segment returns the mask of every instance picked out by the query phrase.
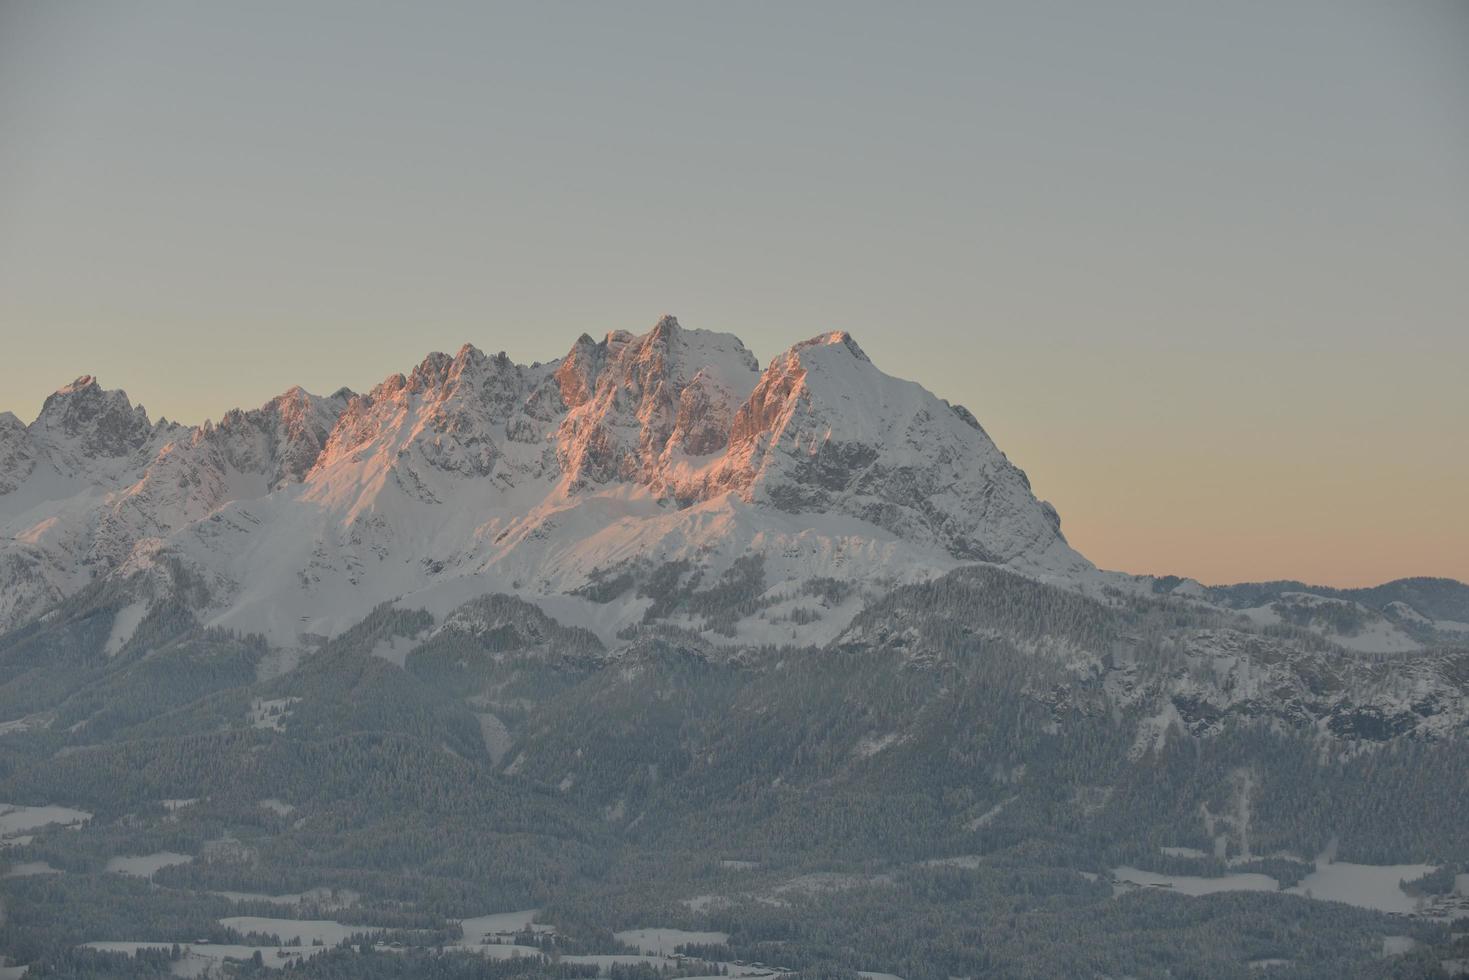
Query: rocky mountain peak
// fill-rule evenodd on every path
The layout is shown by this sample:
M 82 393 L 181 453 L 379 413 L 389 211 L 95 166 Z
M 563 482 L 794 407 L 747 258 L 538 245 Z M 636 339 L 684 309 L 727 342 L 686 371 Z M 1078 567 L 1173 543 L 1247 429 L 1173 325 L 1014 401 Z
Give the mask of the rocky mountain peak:
M 599 344 L 584 332 L 562 360 L 554 375 L 565 408 L 576 408 L 590 399 L 595 389 L 596 380 L 605 364 L 610 335 Z
M 57 388 L 54 394 L 59 395 L 69 395 L 81 391 L 100 387 L 95 377 L 87 373 L 78 377 L 72 382 Z
M 647 336 L 650 342 L 656 344 L 665 344 L 680 333 L 682 329 L 676 317 L 670 314 L 664 314 L 657 321 Z
M 906 540 L 926 542 L 962 559 L 1023 564 L 1076 572 L 1091 566 L 1065 544 L 1052 508 L 1034 498 L 1024 473 L 1012 465 L 965 410 L 955 408 L 916 384 L 880 372 L 847 332 L 834 330 L 797 344 L 772 361 L 732 421 L 728 453 L 701 489 L 704 495 L 734 490 L 747 500 L 794 513 L 846 513 L 884 528 Z
M 664 315 L 646 335 L 610 334 L 599 351 L 578 344 L 556 375 L 573 395 L 567 401 L 569 411 L 558 432 L 558 451 L 571 488 L 620 479 L 652 484 L 662 483 L 661 465 L 677 432 L 685 451 L 705 454 L 723 446 L 733 406 L 746 395 L 756 376 L 758 362 L 734 335 L 682 328 L 674 316 Z M 698 386 L 686 401 L 683 396 L 698 378 Z M 574 369 L 569 367 L 573 357 L 583 358 Z
M 104 390 L 93 376 L 84 374 L 47 397 L 38 416 L 28 430 L 33 441 L 48 452 L 58 469 L 64 473 L 84 471 L 89 460 L 122 458 L 131 456 L 145 447 L 155 434 L 144 406 L 132 404 L 123 390 Z
M 535 426 L 525 427 L 526 400 L 548 371 L 518 366 L 502 352 L 490 356 L 468 342 L 453 356 L 438 351 L 429 355 L 408 375 L 392 375 L 366 395 L 353 398 L 328 436 L 318 469 L 350 461 L 359 453 L 392 444 L 393 450 L 376 456 L 381 464 L 394 468 L 396 484 L 414 488 L 409 492 L 436 500 L 414 468 L 416 460 L 443 471 L 483 477 L 491 474 L 502 455 L 498 443 L 504 439 L 527 441 L 538 437 Z
M 807 341 L 796 345 L 790 350 L 793 354 L 810 348 L 831 347 L 839 348 L 861 361 L 871 363 L 870 359 L 858 344 L 851 334 L 843 330 L 836 330 L 814 337 Z
M 267 439 L 266 452 L 270 462 L 271 487 L 277 487 L 286 482 L 299 482 L 319 457 L 332 430 L 354 396 L 348 389 L 342 389 L 328 397 L 315 396 L 297 385 L 260 408 L 259 424 Z

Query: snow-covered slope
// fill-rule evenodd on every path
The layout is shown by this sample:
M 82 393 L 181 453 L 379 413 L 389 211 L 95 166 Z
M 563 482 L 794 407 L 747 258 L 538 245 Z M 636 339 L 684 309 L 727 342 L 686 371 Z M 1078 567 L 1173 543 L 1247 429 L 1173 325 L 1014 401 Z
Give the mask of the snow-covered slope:
M 167 554 L 170 535 L 196 521 L 205 520 L 231 500 L 263 496 L 302 475 L 317 456 L 347 397 L 345 391 L 324 400 L 295 389 L 252 411 L 230 411 L 219 424 L 190 429 L 162 420 L 152 424 L 142 406 L 133 406 L 123 391 L 106 391 L 87 375 L 49 396 L 37 420 L 25 428 L 0 419 L 0 462 L 5 463 L 0 501 L 0 627 L 15 626 L 93 581 L 152 567 L 158 555 Z
M 1025 696 L 1051 709 L 1057 730 L 1083 717 L 1114 716 L 1135 727 L 1134 760 L 1158 751 L 1176 737 L 1206 738 L 1250 728 L 1307 733 L 1335 751 L 1375 747 L 1401 738 L 1422 743 L 1469 736 L 1469 650 L 1461 646 L 1372 656 L 1323 643 L 1304 629 L 1265 629 L 1216 606 L 1114 593 L 1099 599 L 1059 590 L 995 567 L 973 566 L 920 585 L 898 589 L 869 605 L 837 639 L 834 647 L 847 653 L 878 650 L 918 667 L 969 657 L 995 643 L 1026 652 Z
M 1266 582 L 1207 587 L 1191 579 L 1147 578 L 1154 593 L 1237 611 L 1259 627 L 1289 626 L 1309 630 L 1348 651 L 1367 654 L 1393 654 L 1440 646 L 1463 646 L 1469 639 L 1469 627 L 1462 620 L 1469 615 L 1469 586 L 1451 579 L 1421 578 L 1401 579 L 1368 588 L 1343 589 L 1308 585 L 1297 581 Z
M 133 406 L 124 392 L 103 390 L 92 376 L 82 376 L 48 396 L 37 418 L 29 426 L 19 427 L 11 414 L 0 420 L 0 553 L 0 629 L 23 622 L 110 569 L 94 550 L 109 498 L 140 476 L 150 460 L 180 429 L 163 420 L 153 425 L 142 406 Z
M 746 499 L 793 512 L 836 512 L 850 515 L 964 560 L 1006 563 L 1041 573 L 1069 575 L 1085 572 L 1091 566 L 1065 543 L 1055 509 L 1034 497 L 1025 474 L 1007 460 L 968 411 L 941 401 L 916 383 L 896 381 L 879 371 L 846 332 L 835 332 L 797 345 L 773 361 L 733 422 L 729 449 L 702 486 L 688 480 L 705 497 L 731 488 Z
M 1338 645 L 1350 650 L 1367 653 L 1395 653 L 1416 650 L 1421 645 L 1387 617 L 1350 600 L 1324 597 L 1302 592 L 1283 592 L 1271 603 L 1244 609 L 1244 614 L 1258 625 L 1292 624 L 1311 629 L 1331 639 Z M 1418 615 L 1411 607 L 1399 604 L 1406 612 L 1405 619 Z M 1431 627 L 1431 621 L 1419 616 L 1425 626 Z
M 614 330 L 599 342 L 583 335 L 559 362 L 523 366 L 465 345 L 456 355 L 431 354 L 408 375 L 393 375 L 364 396 L 342 391 L 325 399 L 294 389 L 259 408 L 192 429 L 149 419 L 141 407 L 85 377 L 55 393 L 32 425 L 0 417 L 0 629 L 20 624 L 93 580 L 159 582 L 161 566 L 188 573 L 187 601 L 203 621 L 257 632 L 285 645 L 346 629 L 383 599 L 443 612 L 482 593 L 513 592 L 605 637 L 642 620 L 653 599 L 635 584 L 672 563 L 690 562 L 710 584 L 748 555 L 758 558 L 766 609 L 809 580 L 830 578 L 852 582 L 857 594 L 935 575 L 966 562 L 987 561 L 1062 583 L 1100 575 L 1063 540 L 1057 518 L 966 411 L 878 370 L 846 333 L 825 334 L 789 349 L 760 373 L 755 357 L 732 335 L 685 329 L 666 316 L 644 335 Z M 756 641 L 767 631 L 755 614 L 732 635 Z M 633 583 L 615 596 L 600 586 L 615 578 Z

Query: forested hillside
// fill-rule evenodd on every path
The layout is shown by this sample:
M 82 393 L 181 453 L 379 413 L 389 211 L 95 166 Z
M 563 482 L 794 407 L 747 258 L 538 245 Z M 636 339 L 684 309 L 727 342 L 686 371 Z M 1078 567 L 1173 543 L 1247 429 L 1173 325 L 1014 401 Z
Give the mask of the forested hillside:
M 1122 591 L 1090 597 L 976 565 L 877 598 L 825 646 L 728 646 L 655 620 L 627 631 L 614 647 L 511 596 L 478 597 L 444 617 L 386 605 L 289 666 L 265 640 L 198 626 L 181 606 L 152 615 L 120 650 L 105 648 L 118 607 L 103 588 L 68 599 L 53 617 L 0 639 L 0 701 L 10 719 L 0 737 L 0 799 L 7 804 L 0 950 L 48 976 L 106 975 L 109 953 L 67 952 L 83 942 L 246 944 L 241 915 L 273 922 L 274 943 L 289 940 L 289 921 L 329 920 L 374 944 L 475 949 L 459 919 L 537 907 L 549 933 L 524 936 L 569 958 L 635 954 L 613 934 L 653 926 L 724 937 L 690 955 L 806 971 L 880 971 L 906 976 L 1249 976 L 1261 961 L 1290 976 L 1426 976 L 1457 954 L 1447 918 L 1469 857 L 1469 754 L 1464 747 L 1469 651 L 1444 647 L 1396 657 L 1353 654 L 1291 624 L 1261 626 L 1216 605 Z M 1314 897 L 1331 870 L 1401 867 L 1404 915 Z M 370 968 L 478 977 L 484 959 L 406 960 L 400 951 Z M 749 600 L 735 579 L 685 590 L 702 616 Z M 330 977 L 357 944 L 291 969 Z M 811 589 L 816 605 L 846 601 L 841 588 Z

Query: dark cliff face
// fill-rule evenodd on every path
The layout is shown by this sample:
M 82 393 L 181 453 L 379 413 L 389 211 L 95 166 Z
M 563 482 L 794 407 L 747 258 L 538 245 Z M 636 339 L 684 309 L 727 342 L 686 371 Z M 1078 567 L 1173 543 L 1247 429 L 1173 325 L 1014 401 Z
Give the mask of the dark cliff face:
M 36 463 L 36 452 L 25 426 L 16 416 L 7 412 L 0 415 L 0 496 L 12 492 L 29 477 Z
M 143 405 L 133 407 L 123 390 L 103 390 L 92 376 L 83 376 L 47 397 L 38 417 L 30 428 L 32 438 L 74 461 L 126 457 L 146 446 L 154 431 Z
M 353 396 L 349 390 L 342 389 L 328 397 L 315 396 L 297 386 L 255 409 L 229 411 L 217 425 L 207 423 L 192 432 L 190 442 L 192 446 L 218 454 L 217 465 L 227 465 L 240 472 L 266 475 L 270 490 L 303 479 L 321 454 L 331 433 Z

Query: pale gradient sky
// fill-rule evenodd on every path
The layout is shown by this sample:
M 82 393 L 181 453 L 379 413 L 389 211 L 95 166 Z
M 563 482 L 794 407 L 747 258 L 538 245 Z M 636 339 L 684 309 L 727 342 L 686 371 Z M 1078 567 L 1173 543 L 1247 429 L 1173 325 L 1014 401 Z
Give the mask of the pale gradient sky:
M 692 326 L 735 331 L 763 359 L 822 329 L 848 328 L 881 367 L 967 405 L 1060 513 L 1070 541 L 1102 566 L 1221 582 L 1286 577 L 1353 586 L 1417 573 L 1469 578 L 1469 3 L 1360 2 L 902 4 L 816 3 L 665 4 L 45 3 L 0 0 L 0 408 L 31 420 L 48 391 L 84 372 L 173 418 L 196 422 L 290 387 L 360 389 L 465 340 L 527 361 L 560 356 L 579 332 L 646 328 L 665 310 Z

